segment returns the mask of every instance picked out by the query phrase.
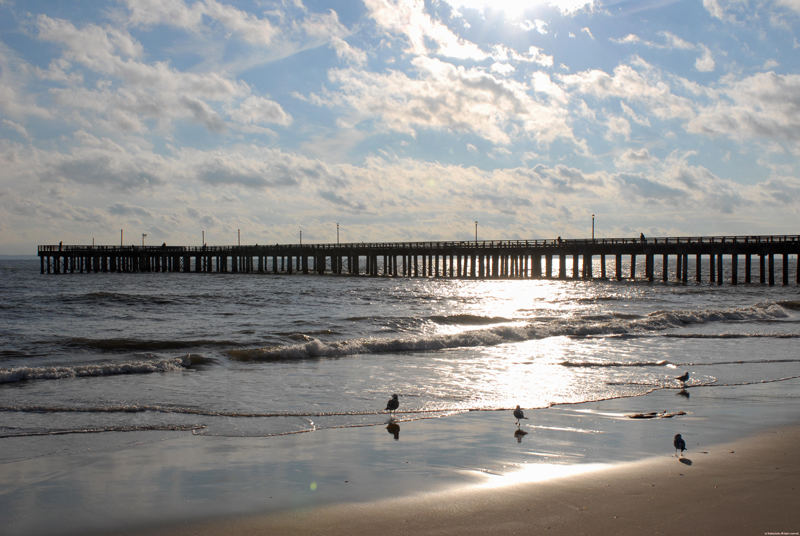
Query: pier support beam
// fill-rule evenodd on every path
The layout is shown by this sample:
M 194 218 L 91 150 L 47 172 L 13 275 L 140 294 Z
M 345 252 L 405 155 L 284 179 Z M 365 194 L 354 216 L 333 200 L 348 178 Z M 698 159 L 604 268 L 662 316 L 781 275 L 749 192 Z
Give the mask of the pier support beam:
M 744 280 L 746 284 L 752 283 L 751 282 L 751 253 L 750 255 L 749 253 L 745 255 L 745 278 Z
M 782 253 L 782 284 L 785 286 L 789 284 L 789 266 L 788 259 L 789 255 L 786 253 Z

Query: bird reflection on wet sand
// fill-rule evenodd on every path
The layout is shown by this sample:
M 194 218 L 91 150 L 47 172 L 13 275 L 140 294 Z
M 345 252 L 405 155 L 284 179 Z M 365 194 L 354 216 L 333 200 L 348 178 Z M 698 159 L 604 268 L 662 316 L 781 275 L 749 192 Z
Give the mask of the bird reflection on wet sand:
M 399 424 L 395 422 L 391 422 L 387 425 L 386 429 L 389 434 L 393 435 L 393 436 L 395 440 L 399 440 L 400 428 Z
M 529 433 L 523 430 L 518 428 L 514 433 L 514 436 L 518 443 L 521 443 L 522 438 Z
M 688 399 L 689 397 L 690 399 L 690 393 L 684 388 L 682 389 L 677 394 L 677 395 L 682 396 Z

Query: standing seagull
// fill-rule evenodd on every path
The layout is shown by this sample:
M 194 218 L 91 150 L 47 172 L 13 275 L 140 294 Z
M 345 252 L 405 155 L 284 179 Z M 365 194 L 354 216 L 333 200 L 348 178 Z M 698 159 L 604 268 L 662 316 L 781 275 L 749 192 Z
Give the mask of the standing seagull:
M 683 453 L 686 449 L 686 445 L 684 440 L 680 434 L 676 434 L 674 437 L 673 444 L 676 450 L 676 455 L 678 450 L 680 450 L 680 455 L 682 458 Z
M 675 378 L 675 379 L 679 380 L 684 386 L 689 377 L 689 372 L 687 371 L 682 375 Z
M 523 410 L 519 407 L 521 406 L 517 405 L 513 412 L 513 414 L 516 419 L 516 424 L 519 428 L 520 424 L 520 420 L 522 419 L 526 419 L 528 418 L 524 416 Z
M 387 403 L 386 407 L 386 411 L 390 411 L 392 414 L 398 409 L 399 405 L 398 395 L 393 393 L 392 397 Z

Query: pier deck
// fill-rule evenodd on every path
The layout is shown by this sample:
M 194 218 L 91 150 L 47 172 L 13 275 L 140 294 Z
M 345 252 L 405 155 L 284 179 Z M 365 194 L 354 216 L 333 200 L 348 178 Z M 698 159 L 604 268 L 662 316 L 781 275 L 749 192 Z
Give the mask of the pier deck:
M 800 235 L 769 235 L 765 236 L 732 236 L 469 241 L 209 246 L 119 246 L 41 245 L 37 248 L 43 274 L 125 272 L 177 272 L 196 273 L 329 274 L 361 276 L 472 278 L 477 279 L 603 279 L 689 282 L 690 271 L 695 282 L 707 281 L 718 284 L 758 283 L 774 285 L 778 274 L 784 286 L 791 280 L 800 285 Z

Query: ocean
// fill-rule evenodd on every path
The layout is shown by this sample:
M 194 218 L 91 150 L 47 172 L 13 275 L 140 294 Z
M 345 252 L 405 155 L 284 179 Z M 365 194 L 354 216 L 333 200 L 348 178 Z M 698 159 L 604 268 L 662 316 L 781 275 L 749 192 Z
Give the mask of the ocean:
M 37 459 L 76 456 L 80 449 L 108 452 L 132 447 L 126 438 L 176 438 L 181 444 L 215 446 L 253 444 L 278 452 L 285 445 L 311 445 L 323 437 L 360 437 L 373 431 L 397 446 L 408 440 L 408 425 L 457 434 L 475 415 L 503 415 L 514 432 L 510 410 L 519 404 L 528 414 L 526 433 L 576 432 L 543 455 L 543 445 L 514 453 L 514 464 L 555 457 L 562 462 L 616 461 L 641 457 L 650 444 L 644 437 L 628 455 L 620 451 L 618 441 L 606 441 L 600 454 L 588 454 L 580 439 L 602 424 L 576 424 L 574 413 L 604 402 L 604 408 L 641 408 L 641 419 L 662 417 L 660 408 L 698 420 L 702 399 L 723 419 L 714 439 L 723 439 L 763 427 L 795 422 L 800 374 L 800 288 L 791 286 L 689 284 L 637 281 L 479 280 L 419 279 L 300 275 L 134 273 L 40 275 L 37 258 L 2 258 L 0 266 L 0 479 L 19 494 L 0 494 L 0 507 L 22 518 L 48 496 L 32 472 Z M 456 472 L 467 469 L 499 474 L 507 465 L 462 453 L 452 463 Z M 399 394 L 398 424 L 405 429 L 396 441 L 387 432 L 386 402 L 393 393 Z M 21 520 L 9 526 L 21 533 L 59 533 L 53 525 Z M 305 477 L 270 474 L 272 491 Z M 205 487 L 193 507 L 201 510 L 216 500 Z M 425 462 L 433 475 L 445 472 L 446 458 Z M 260 509 L 242 498 L 233 511 Z M 288 508 L 296 504 L 287 498 L 275 508 Z M 675 377 L 690 372 L 685 387 Z M 158 442 L 141 439 L 151 450 Z M 29 467 L 27 474 L 16 474 L 18 467 Z M 125 498 L 130 506 L 145 500 Z

